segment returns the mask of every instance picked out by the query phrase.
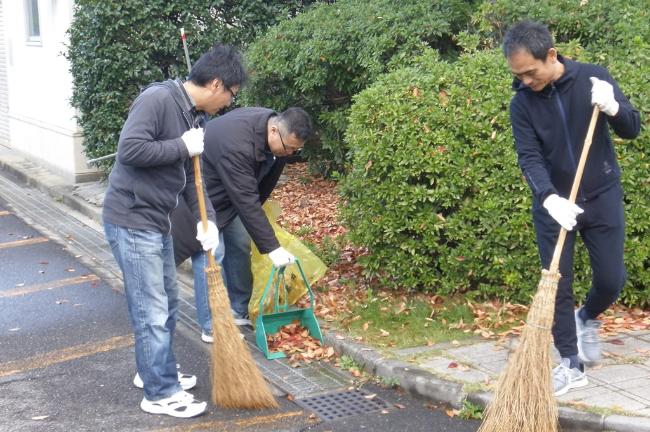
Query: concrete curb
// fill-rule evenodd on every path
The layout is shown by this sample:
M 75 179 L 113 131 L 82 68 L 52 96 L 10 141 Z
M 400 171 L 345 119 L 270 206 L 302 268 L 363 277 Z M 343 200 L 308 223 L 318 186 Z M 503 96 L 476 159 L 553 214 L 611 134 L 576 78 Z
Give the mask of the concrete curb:
M 387 379 L 398 381 L 403 389 L 413 396 L 436 403 L 446 403 L 457 409 L 461 408 L 465 400 L 484 408 L 492 399 L 492 394 L 487 392 L 465 393 L 462 384 L 448 380 L 442 379 L 425 370 L 402 361 L 384 358 L 379 352 L 364 345 L 352 341 L 344 335 L 333 331 L 323 335 L 325 344 L 333 346 L 339 354 L 349 356 L 367 372 L 373 375 Z M 605 415 L 562 406 L 559 409 L 560 426 L 566 431 L 603 432 L 650 432 L 650 418 L 615 415 Z
M 43 168 L 19 158 L 14 159 L 0 158 L 0 169 L 8 173 L 19 181 L 28 186 L 32 187 L 49 196 L 54 200 L 63 204 L 100 224 L 102 223 L 101 218 L 101 208 L 92 205 L 81 198 L 74 195 L 72 186 L 64 181 L 61 177 L 51 173 Z

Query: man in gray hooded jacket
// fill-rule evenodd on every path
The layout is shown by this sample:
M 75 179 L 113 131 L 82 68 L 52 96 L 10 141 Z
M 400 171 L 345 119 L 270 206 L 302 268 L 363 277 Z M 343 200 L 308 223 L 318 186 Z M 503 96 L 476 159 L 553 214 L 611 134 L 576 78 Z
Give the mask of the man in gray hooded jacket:
M 172 242 L 170 214 L 182 195 L 192 211 L 195 221 L 199 220 L 196 190 L 194 186 L 194 172 L 191 158 L 203 152 L 203 126 L 206 114 L 214 114 L 229 105 L 246 78 L 240 54 L 234 48 L 217 44 L 196 62 L 187 81 L 170 80 L 148 86 L 134 101 L 120 135 L 116 162 L 110 175 L 104 201 L 103 218 L 106 237 L 122 273 L 130 318 L 134 330 L 137 373 L 133 381 L 136 386 L 144 389 L 144 396 L 139 407 L 146 412 L 181 417 L 193 417 L 205 411 L 206 403 L 196 400 L 186 391 L 196 385 L 196 376 L 178 373 L 172 345 L 179 302 Z M 214 222 L 215 215 L 206 194 L 209 228 L 206 232 L 199 225 L 197 238 L 205 251 L 218 247 L 218 230 Z

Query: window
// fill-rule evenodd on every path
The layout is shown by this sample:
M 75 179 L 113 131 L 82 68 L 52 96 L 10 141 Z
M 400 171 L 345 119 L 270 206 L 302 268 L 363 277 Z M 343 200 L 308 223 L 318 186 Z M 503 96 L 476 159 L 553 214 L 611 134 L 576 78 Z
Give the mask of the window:
M 36 42 L 40 43 L 41 39 L 40 32 L 39 13 L 38 6 L 38 0 L 25 0 L 25 8 L 27 20 L 27 42 Z

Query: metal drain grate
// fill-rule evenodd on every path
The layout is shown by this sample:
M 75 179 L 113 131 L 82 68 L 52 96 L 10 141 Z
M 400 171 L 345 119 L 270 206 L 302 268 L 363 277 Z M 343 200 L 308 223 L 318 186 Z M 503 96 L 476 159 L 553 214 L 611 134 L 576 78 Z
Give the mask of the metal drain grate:
M 294 400 L 295 403 L 304 408 L 315 412 L 322 420 L 327 421 L 335 420 L 360 414 L 378 411 L 388 408 L 388 404 L 375 396 L 369 398 L 370 394 L 355 389 L 353 390 L 345 391 L 304 398 Z

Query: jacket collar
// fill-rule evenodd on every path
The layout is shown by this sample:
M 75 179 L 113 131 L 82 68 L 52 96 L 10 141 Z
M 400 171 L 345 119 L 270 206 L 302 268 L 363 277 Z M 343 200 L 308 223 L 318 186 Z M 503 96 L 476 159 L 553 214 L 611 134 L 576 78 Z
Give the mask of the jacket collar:
M 267 155 L 270 151 L 268 143 L 268 121 L 273 117 L 278 115 L 275 111 L 269 111 L 267 115 L 261 115 L 254 126 L 255 136 L 255 157 L 257 162 L 263 162 L 267 160 Z
M 183 81 L 180 79 L 172 80 L 170 79 L 163 82 L 150 84 L 153 86 L 159 85 L 167 88 L 181 111 L 187 123 L 189 128 L 196 127 L 204 127 L 207 119 L 207 115 L 204 112 L 196 110 L 196 106 L 190 95 L 188 94 L 183 85 Z

